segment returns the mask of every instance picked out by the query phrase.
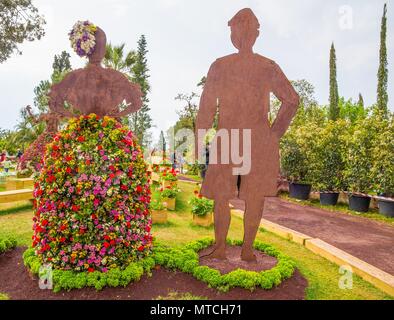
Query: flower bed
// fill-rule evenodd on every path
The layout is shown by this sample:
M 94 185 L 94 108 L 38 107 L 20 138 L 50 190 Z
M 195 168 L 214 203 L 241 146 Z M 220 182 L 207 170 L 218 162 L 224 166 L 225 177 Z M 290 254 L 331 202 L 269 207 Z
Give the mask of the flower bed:
M 85 287 L 95 287 L 98 291 L 107 286 L 113 287 L 122 286 L 126 286 L 130 283 L 139 280 L 144 273 L 150 274 L 151 270 L 157 265 L 187 273 L 192 275 L 199 280 L 207 283 L 210 287 L 215 288 L 221 291 L 227 291 L 232 288 L 239 287 L 253 291 L 254 289 L 259 288 L 269 290 L 277 286 L 283 281 L 289 278 L 293 275 L 295 268 L 294 262 L 289 258 L 271 246 L 257 241 L 255 243 L 255 249 L 277 258 L 278 262 L 276 266 L 269 270 L 258 272 L 248 271 L 239 269 L 223 275 L 218 270 L 205 266 L 200 266 L 198 252 L 210 246 L 214 243 L 214 239 L 202 239 L 177 248 L 171 248 L 159 243 L 155 243 L 153 250 L 152 255 L 139 261 L 130 263 L 125 269 L 116 268 L 106 273 L 96 271 L 91 273 L 87 272 L 81 272 L 77 273 L 73 271 L 53 270 L 53 277 L 54 291 L 77 289 Z M 39 259 L 34 253 L 34 249 L 31 248 L 26 250 L 23 257 L 25 265 L 30 269 L 32 273 L 38 275 L 42 264 Z M 228 241 L 229 245 L 241 245 L 243 241 Z
M 96 271 L 105 272 L 118 268 L 122 269 L 150 253 L 151 245 L 151 220 L 149 206 L 150 201 L 149 172 L 143 158 L 142 153 L 131 132 L 114 119 L 108 117 L 100 118 L 93 114 L 70 120 L 67 128 L 56 135 L 53 142 L 47 146 L 43 167 L 35 182 L 34 195 L 36 199 L 35 208 L 33 246 L 40 262 L 44 264 L 49 263 L 56 269 L 92 272 Z

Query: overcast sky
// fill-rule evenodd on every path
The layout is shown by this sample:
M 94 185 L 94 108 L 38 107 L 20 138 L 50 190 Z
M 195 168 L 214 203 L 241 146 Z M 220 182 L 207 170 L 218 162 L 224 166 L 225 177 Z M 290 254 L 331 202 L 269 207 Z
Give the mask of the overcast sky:
M 23 56 L 14 56 L 0 66 L 0 127 L 12 129 L 16 124 L 20 108 L 33 103 L 33 88 L 42 80 L 49 78 L 54 55 L 66 49 L 72 56 L 72 67 L 76 68 L 84 65 L 85 61 L 77 57 L 70 47 L 67 34 L 77 20 L 89 20 L 101 27 L 107 33 L 107 39 L 114 44 L 126 43 L 127 49 L 134 49 L 141 33 L 146 35 L 149 50 L 148 59 L 151 77 L 150 81 L 152 88 L 150 95 L 151 112 L 156 128 L 154 132 L 155 140 L 160 131 L 174 124 L 177 118 L 176 111 L 182 106 L 173 98 L 179 93 L 197 91 L 196 85 L 215 59 L 234 52 L 229 36 L 228 20 L 241 8 L 250 7 L 255 13 L 261 24 L 261 34 L 255 46 L 255 51 L 276 61 L 291 80 L 306 79 L 315 86 L 317 99 L 322 105 L 328 102 L 328 66 L 330 45 L 333 40 L 336 46 L 339 89 L 341 96 L 357 99 L 359 92 L 363 94 L 366 104 L 375 103 L 376 95 L 380 25 L 384 0 L 197 0 L 82 0 L 55 1 L 51 0 L 32 0 L 47 19 L 46 35 L 42 40 L 22 45 Z M 389 94 L 391 109 L 394 109 L 394 8 L 388 0 L 388 28 Z

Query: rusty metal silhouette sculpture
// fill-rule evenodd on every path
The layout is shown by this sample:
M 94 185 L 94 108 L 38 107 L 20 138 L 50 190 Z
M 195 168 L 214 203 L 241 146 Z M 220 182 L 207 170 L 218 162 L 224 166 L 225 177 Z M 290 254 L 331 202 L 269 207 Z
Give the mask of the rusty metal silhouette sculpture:
M 52 112 L 41 114 L 37 117 L 32 113 L 32 109 L 30 105 L 27 105 L 25 109 L 31 120 L 32 124 L 37 124 L 41 122 L 45 122 L 46 123 L 46 127 L 45 131 L 51 133 L 56 133 L 58 130 L 59 122 L 61 117 L 57 114 Z
M 108 68 L 104 68 L 100 65 L 106 53 L 106 36 L 103 30 L 98 27 L 95 33 L 95 38 L 96 44 L 93 52 L 89 57 L 89 62 L 86 68 L 76 70 L 68 73 L 62 81 L 52 86 L 50 92 L 49 107 L 51 111 L 64 117 L 71 117 L 75 116 L 72 109 L 78 113 L 86 115 L 94 112 L 97 116 L 110 116 L 118 119 L 140 109 L 142 105 L 142 94 L 138 84 L 131 83 L 125 75 L 115 70 Z M 121 105 L 126 106 L 122 111 Z
M 265 197 L 277 196 L 277 178 L 279 171 L 279 141 L 289 126 L 298 108 L 299 98 L 293 87 L 279 67 L 275 62 L 253 52 L 253 47 L 258 36 L 260 25 L 258 20 L 250 8 L 246 8 L 239 11 L 228 23 L 231 29 L 231 41 L 239 52 L 218 59 L 211 65 L 201 98 L 196 123 L 196 130 L 211 129 L 216 113 L 218 112 L 218 130 L 228 130 L 237 129 L 241 131 L 250 130 L 251 156 L 250 162 L 251 166 L 247 175 L 234 175 L 232 170 L 240 164 L 222 161 L 222 153 L 218 151 L 217 164 L 210 162 L 201 190 L 201 194 L 206 197 L 215 200 L 214 218 L 215 228 L 215 246 L 213 252 L 209 255 L 211 258 L 226 259 L 226 239 L 230 223 L 229 201 L 237 196 L 245 201 L 244 228 L 244 239 L 241 258 L 246 261 L 256 261 L 253 252 L 253 245 L 263 212 Z M 270 125 L 268 114 L 270 107 L 270 93 L 272 93 L 281 101 L 282 105 L 274 122 Z M 217 147 L 219 151 L 224 146 L 221 140 L 217 139 Z M 243 139 L 240 143 L 238 150 L 242 150 Z M 236 186 L 240 179 L 239 188 Z M 201 145 L 201 140 L 196 143 Z

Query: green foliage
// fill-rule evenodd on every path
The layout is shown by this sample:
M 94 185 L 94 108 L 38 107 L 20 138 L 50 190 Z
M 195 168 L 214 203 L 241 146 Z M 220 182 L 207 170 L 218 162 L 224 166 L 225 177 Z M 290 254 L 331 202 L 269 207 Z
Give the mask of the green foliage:
M 341 119 L 345 119 L 351 121 L 352 124 L 356 122 L 357 120 L 364 119 L 367 117 L 368 113 L 366 109 L 364 108 L 364 104 L 362 96 L 360 94 L 359 100 L 356 104 L 351 100 L 353 99 L 345 100 L 342 96 L 339 101 L 340 113 L 340 117 Z
M 378 194 L 383 194 L 386 196 L 394 197 L 394 115 L 390 115 L 390 120 L 382 116 L 375 125 L 378 127 L 377 132 L 377 137 L 372 147 L 371 153 L 372 157 L 371 180 L 373 184 L 373 190 Z
M 386 41 L 387 35 L 387 4 L 384 4 L 384 8 L 383 13 L 381 24 L 380 44 L 379 61 L 378 77 L 377 100 L 377 108 L 386 116 L 388 112 L 388 94 L 387 90 L 388 82 L 388 72 L 387 49 Z
M 345 178 L 350 191 L 366 193 L 373 191 L 373 186 L 371 177 L 371 173 L 374 163 L 373 157 L 374 147 L 378 140 L 379 136 L 385 128 L 383 120 L 383 115 L 380 113 L 376 113 L 365 119 L 358 120 L 355 124 L 353 129 L 349 131 L 347 140 L 349 144 L 348 153 L 346 160 Z
M 347 136 L 346 131 L 349 126 L 348 120 L 341 120 L 334 121 L 330 121 L 322 128 L 315 132 L 316 136 L 316 146 L 311 160 L 313 163 L 312 183 L 317 190 L 324 191 L 329 191 L 344 190 L 345 186 L 344 172 L 345 170 L 345 158 L 347 155 Z
M 308 122 L 301 126 L 292 125 L 291 129 L 289 130 L 281 141 L 281 165 L 282 171 L 289 181 L 301 183 L 311 183 L 313 180 L 313 174 L 315 163 L 314 159 L 318 136 L 319 127 L 316 123 Z
M 214 206 L 214 201 L 203 197 L 199 195 L 192 198 L 191 199 L 189 203 L 191 206 L 191 212 L 196 215 L 199 216 L 205 216 L 210 213 L 213 212 Z
M 161 193 L 161 197 L 164 198 L 176 198 L 176 197 L 179 192 L 179 190 L 175 188 L 165 188 Z
M 3 237 L 5 238 L 0 238 L 0 254 L 1 254 L 16 247 L 17 243 L 17 241 L 13 238 L 7 237 Z
M 294 273 L 295 265 L 291 259 L 284 255 L 276 249 L 269 245 L 256 241 L 254 245 L 255 249 L 277 258 L 278 262 L 276 266 L 270 270 L 259 272 L 254 272 L 238 269 L 227 274 L 223 275 L 217 270 L 206 266 L 200 266 L 198 252 L 203 249 L 213 244 L 214 240 L 209 238 L 195 241 L 180 247 L 172 248 L 156 242 L 153 251 L 152 255 L 147 257 L 140 261 L 132 263 L 122 270 L 118 268 L 113 269 L 105 273 L 97 272 L 78 272 L 62 270 L 54 270 L 53 275 L 54 291 L 78 289 L 85 287 L 93 287 L 97 290 L 101 290 L 106 286 L 110 287 L 127 286 L 129 283 L 139 281 L 144 273 L 150 274 L 151 270 L 157 265 L 174 270 L 178 270 L 192 275 L 199 280 L 207 283 L 210 287 L 215 288 L 221 291 L 226 291 L 235 287 L 240 287 L 251 291 L 258 287 L 268 290 L 279 285 L 282 281 L 291 277 Z M 33 248 L 28 248 L 23 255 L 24 265 L 34 274 L 38 275 L 41 265 L 39 260 L 35 253 Z M 228 241 L 228 245 L 242 245 L 242 241 Z
M 329 119 L 334 121 L 339 118 L 340 113 L 339 106 L 339 97 L 338 88 L 337 77 L 336 54 L 334 45 L 333 42 L 331 47 L 330 54 L 330 64 L 329 62 L 330 70 L 330 95 L 329 99 L 330 103 L 329 108 Z
M 169 292 L 167 296 L 159 296 L 153 300 L 208 300 L 208 298 L 206 297 L 198 296 L 192 295 L 194 294 L 188 292 L 184 293 L 180 293 L 172 291 L 170 292 Z
M 17 47 L 25 41 L 30 41 L 39 40 L 45 33 L 43 28 L 45 21 L 43 17 L 39 15 L 37 8 L 32 4 L 31 0 L 2 0 L 0 3 L 0 63 L 5 61 L 15 52 L 21 54 L 21 52 Z

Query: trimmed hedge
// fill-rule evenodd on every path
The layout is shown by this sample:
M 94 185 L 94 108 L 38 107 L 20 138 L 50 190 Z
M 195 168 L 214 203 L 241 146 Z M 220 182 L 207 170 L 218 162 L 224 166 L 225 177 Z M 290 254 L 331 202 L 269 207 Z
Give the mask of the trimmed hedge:
M 295 263 L 289 258 L 271 246 L 257 241 L 256 240 L 254 248 L 278 259 L 278 264 L 272 269 L 260 272 L 256 272 L 239 269 L 223 275 L 218 270 L 205 266 L 200 266 L 198 252 L 203 249 L 208 247 L 214 243 L 213 239 L 202 239 L 177 248 L 170 247 L 156 242 L 151 256 L 147 257 L 142 260 L 132 263 L 123 270 L 117 268 L 104 273 L 96 271 L 91 273 L 87 272 L 78 272 L 62 270 L 53 270 L 53 279 L 54 291 L 77 289 L 85 287 L 93 287 L 100 290 L 107 286 L 111 287 L 126 286 L 132 282 L 140 280 L 143 274 L 151 275 L 151 270 L 157 265 L 173 270 L 178 270 L 182 272 L 187 273 L 211 287 L 221 291 L 227 291 L 232 288 L 239 287 L 253 291 L 255 289 L 259 287 L 268 290 L 276 286 L 293 275 L 295 268 Z M 31 248 L 26 250 L 23 256 L 25 266 L 29 268 L 32 273 L 38 275 L 40 271 L 41 265 L 39 260 L 35 254 L 34 249 Z M 228 241 L 228 245 L 242 245 L 242 241 Z
M 0 238 L 0 254 L 1 254 L 7 251 L 15 248 L 17 244 L 17 242 L 15 239 L 11 238 Z

